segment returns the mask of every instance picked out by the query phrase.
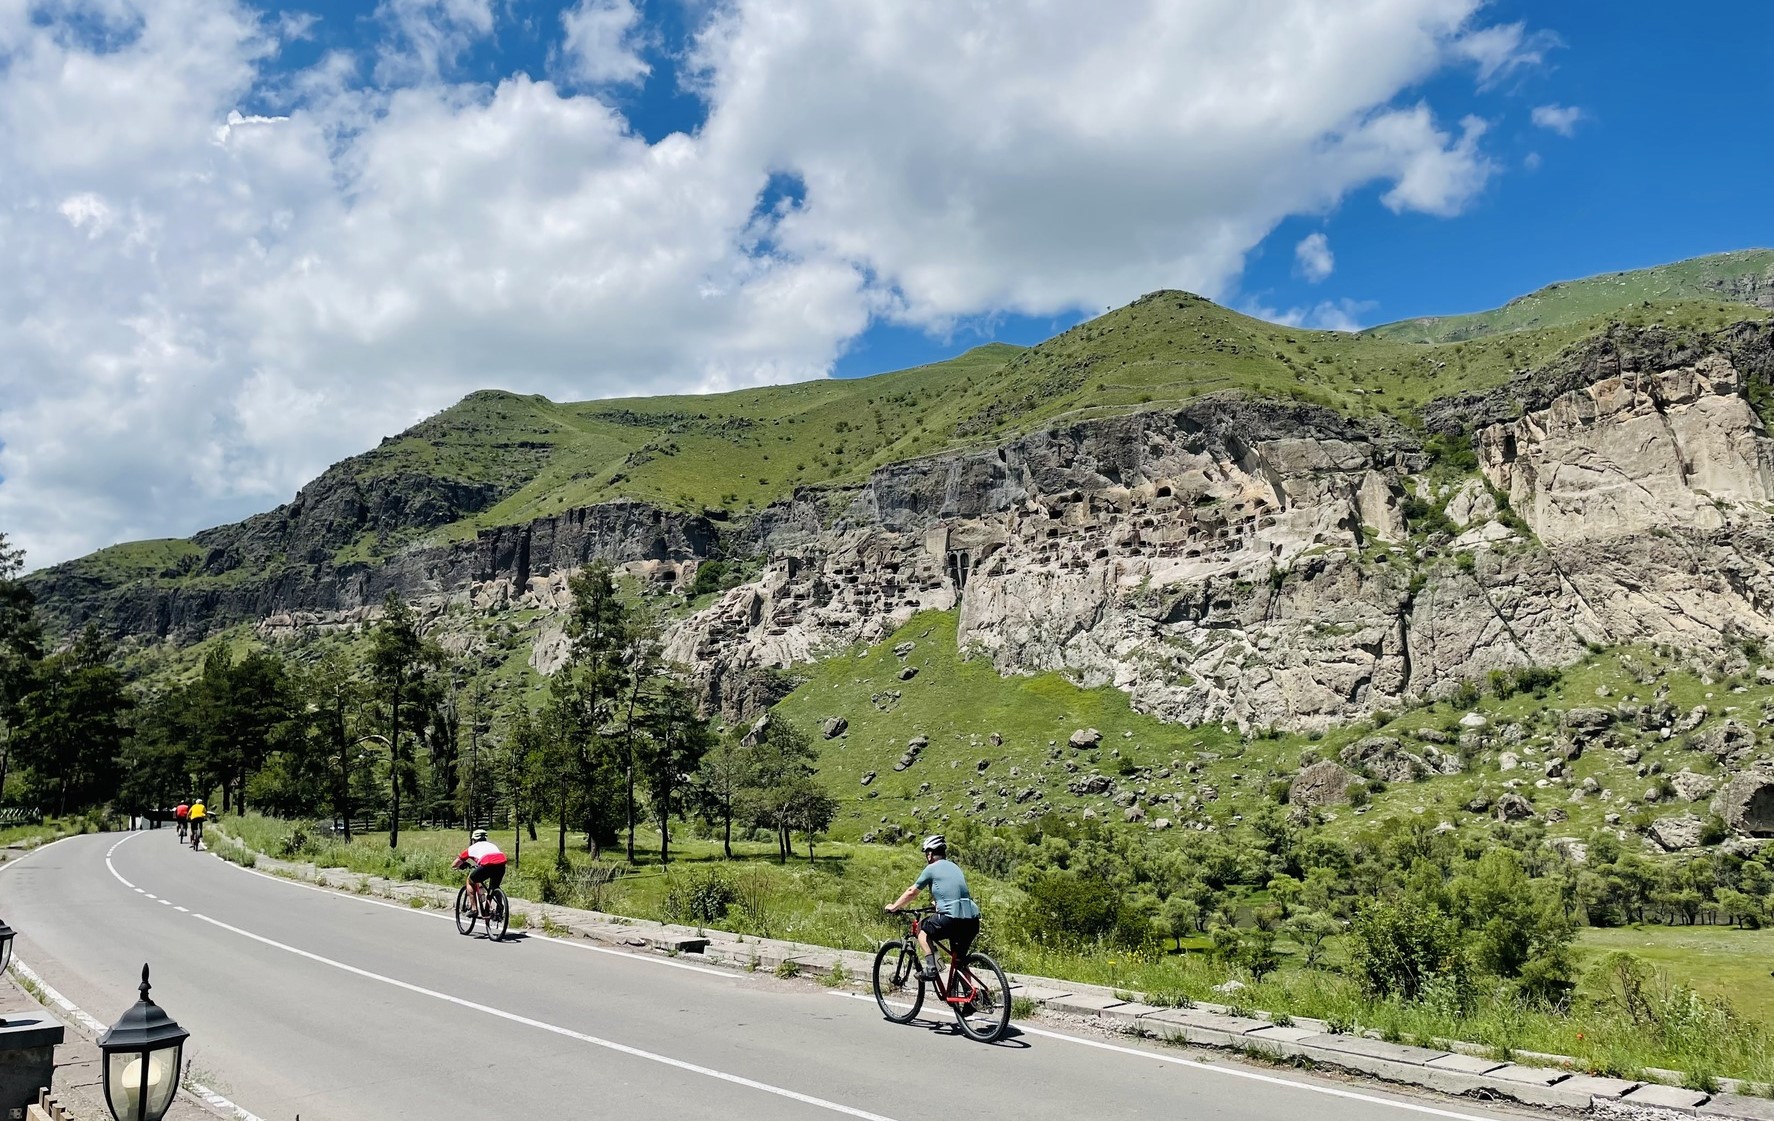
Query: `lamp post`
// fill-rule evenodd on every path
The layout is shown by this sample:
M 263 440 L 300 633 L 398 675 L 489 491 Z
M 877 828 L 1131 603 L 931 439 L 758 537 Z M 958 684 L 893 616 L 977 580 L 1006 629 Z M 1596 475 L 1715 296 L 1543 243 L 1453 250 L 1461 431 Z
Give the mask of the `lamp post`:
M 149 968 L 144 963 L 139 1001 L 97 1040 L 102 1054 L 103 1088 L 107 1104 L 115 1121 L 160 1121 L 172 1103 L 178 1087 L 183 1045 L 189 1034 L 150 999 Z

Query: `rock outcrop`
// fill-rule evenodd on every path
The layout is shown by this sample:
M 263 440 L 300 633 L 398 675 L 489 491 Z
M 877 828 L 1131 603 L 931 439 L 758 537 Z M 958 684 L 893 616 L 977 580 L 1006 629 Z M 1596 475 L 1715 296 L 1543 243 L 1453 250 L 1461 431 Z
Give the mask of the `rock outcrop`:
M 958 609 L 960 649 L 1008 674 L 1058 670 L 1083 686 L 1121 688 L 1136 709 L 1175 723 L 1316 729 L 1454 689 L 1493 670 L 1573 662 L 1592 644 L 1651 643 L 1710 649 L 1722 635 L 1774 639 L 1774 452 L 1744 394 L 1744 376 L 1774 377 L 1774 339 L 1749 325 L 1696 344 L 1651 332 L 1629 345 L 1611 336 L 1510 387 L 1437 401 L 1423 411 L 1431 432 L 1469 432 L 1482 472 L 1439 499 L 1459 536 L 1431 541 L 1405 518 L 1406 497 L 1423 495 L 1430 460 L 1419 434 L 1380 416 L 1353 418 L 1314 405 L 1219 394 L 1157 411 L 1068 421 L 994 445 L 883 466 L 857 484 L 804 489 L 740 522 L 617 501 L 480 533 L 473 541 L 413 546 L 376 565 L 336 562 L 332 551 L 374 519 L 344 484 L 307 487 L 289 507 L 198 538 L 207 550 L 190 580 L 151 579 L 95 590 L 53 570 L 35 584 L 65 625 L 101 617 L 119 634 L 192 637 L 247 619 L 271 637 L 371 620 L 386 594 L 487 612 L 563 609 L 569 571 L 598 558 L 639 579 L 679 587 L 712 555 L 752 558 L 759 574 L 671 627 L 666 655 L 694 667 L 703 704 L 735 721 L 749 719 L 790 687 L 780 672 L 836 650 L 879 642 L 919 611 Z M 1397 782 L 1444 764 L 1401 748 L 1356 763 Z M 425 499 L 423 525 L 487 505 L 496 493 Z M 531 660 L 547 671 L 565 651 L 557 632 L 545 632 Z M 1727 765 L 1741 764 L 1743 743 L 1732 737 L 1716 752 Z M 1569 731 L 1574 745 L 1605 733 L 1585 727 Z M 884 711 L 899 700 L 895 690 L 873 699 Z
M 1347 801 L 1349 788 L 1359 782 L 1359 777 L 1335 762 L 1324 760 L 1302 769 L 1289 786 L 1289 804 L 1296 807 L 1313 808 Z
M 1721 789 L 1711 806 L 1734 834 L 1751 837 L 1774 837 L 1774 769 L 1758 767 L 1731 778 Z

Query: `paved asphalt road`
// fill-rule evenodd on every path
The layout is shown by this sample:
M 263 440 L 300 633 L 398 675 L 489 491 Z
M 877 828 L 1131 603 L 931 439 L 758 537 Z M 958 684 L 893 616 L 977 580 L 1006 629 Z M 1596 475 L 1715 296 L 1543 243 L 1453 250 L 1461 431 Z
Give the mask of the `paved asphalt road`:
M 871 1001 L 845 998 L 813 985 L 697 967 L 692 960 L 633 955 L 536 937 L 499 944 L 458 936 L 447 917 L 288 883 L 179 848 L 169 830 L 74 837 L 13 861 L 0 876 L 0 915 L 20 931 L 16 953 L 64 995 L 106 1024 L 131 1004 L 143 961 L 152 963 L 156 1000 L 193 1033 L 194 1075 L 267 1121 L 382 1121 L 451 1118 L 797 1119 L 953 1117 L 1061 1121 L 1115 1118 L 1409 1121 L 1434 1117 L 1490 1121 L 1522 1115 L 1214 1060 L 1192 1063 L 1183 1052 L 1026 1027 L 997 1046 L 975 1044 L 935 1018 L 900 1027 L 883 1021 Z

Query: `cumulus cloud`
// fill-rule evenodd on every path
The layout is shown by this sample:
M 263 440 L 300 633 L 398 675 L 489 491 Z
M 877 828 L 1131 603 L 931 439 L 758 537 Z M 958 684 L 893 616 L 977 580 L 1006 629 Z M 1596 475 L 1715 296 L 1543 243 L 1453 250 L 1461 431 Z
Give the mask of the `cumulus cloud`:
M 0 277 L 0 522 L 40 565 L 124 538 L 182 534 L 274 504 L 330 463 L 479 387 L 499 386 L 563 398 L 717 389 L 819 376 L 869 323 L 885 320 L 940 330 L 974 315 L 1076 313 L 1172 285 L 1227 297 L 1249 252 L 1287 215 L 1321 212 L 1361 185 L 1381 183 L 1390 209 L 1455 214 L 1493 173 L 1476 119 L 1448 129 L 1428 104 L 1398 102 L 1438 70 L 1472 57 L 1477 0 L 1396 0 L 1370 5 L 1131 0 L 1026 13 L 995 5 L 737 0 L 706 8 L 688 67 L 708 117 L 700 129 L 647 142 L 609 100 L 517 72 L 491 84 L 461 80 L 460 62 L 508 16 L 490 0 L 383 0 L 370 23 L 387 31 L 381 43 L 331 52 L 301 71 L 273 65 L 284 43 L 314 28 L 231 0 L 30 0 L 0 9 L 0 243 L 13 267 Z M 553 58 L 589 89 L 645 76 L 632 0 L 579 0 L 564 15 Z M 770 183 L 797 182 L 792 202 L 760 206 Z M 1332 324 L 1342 305 L 1321 305 L 1300 319 Z
M 561 50 L 573 78 L 589 84 L 636 82 L 650 73 L 650 66 L 638 55 L 636 39 L 641 17 L 632 0 L 580 0 L 575 6 L 563 12 L 561 18 L 564 34 Z
M 1334 257 L 1325 234 L 1321 232 L 1315 232 L 1302 239 L 1295 247 L 1296 264 L 1301 274 L 1311 283 L 1317 283 L 1329 277 L 1334 269 Z
M 1534 125 L 1554 132 L 1561 136 L 1570 137 L 1574 135 L 1577 124 L 1586 116 L 1579 107 L 1550 104 L 1536 107 L 1531 111 L 1531 120 Z

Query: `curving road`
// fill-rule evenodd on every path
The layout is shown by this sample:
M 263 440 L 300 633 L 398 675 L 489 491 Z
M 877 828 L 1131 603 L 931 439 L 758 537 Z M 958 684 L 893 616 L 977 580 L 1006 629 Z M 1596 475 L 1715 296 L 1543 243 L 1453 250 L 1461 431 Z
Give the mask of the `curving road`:
M 979 1119 L 1188 1118 L 1337 1121 L 1497 1121 L 1526 1114 L 1437 1101 L 1215 1059 L 1205 1065 L 1180 1052 L 1029 1028 L 996 1047 L 973 1044 L 932 1018 L 902 1028 L 883 1022 L 871 1001 L 845 998 L 814 986 L 537 937 L 498 944 L 457 936 L 448 917 L 282 881 L 179 848 L 169 830 L 74 837 L 7 864 L 0 878 L 0 914 L 19 931 L 17 954 L 72 1001 L 107 1024 L 132 1002 L 142 962 L 153 964 L 156 999 L 192 1033 L 193 1074 L 261 1118 L 378 1121 L 462 1116 L 770 1119 L 911 1118 L 941 1113 Z

